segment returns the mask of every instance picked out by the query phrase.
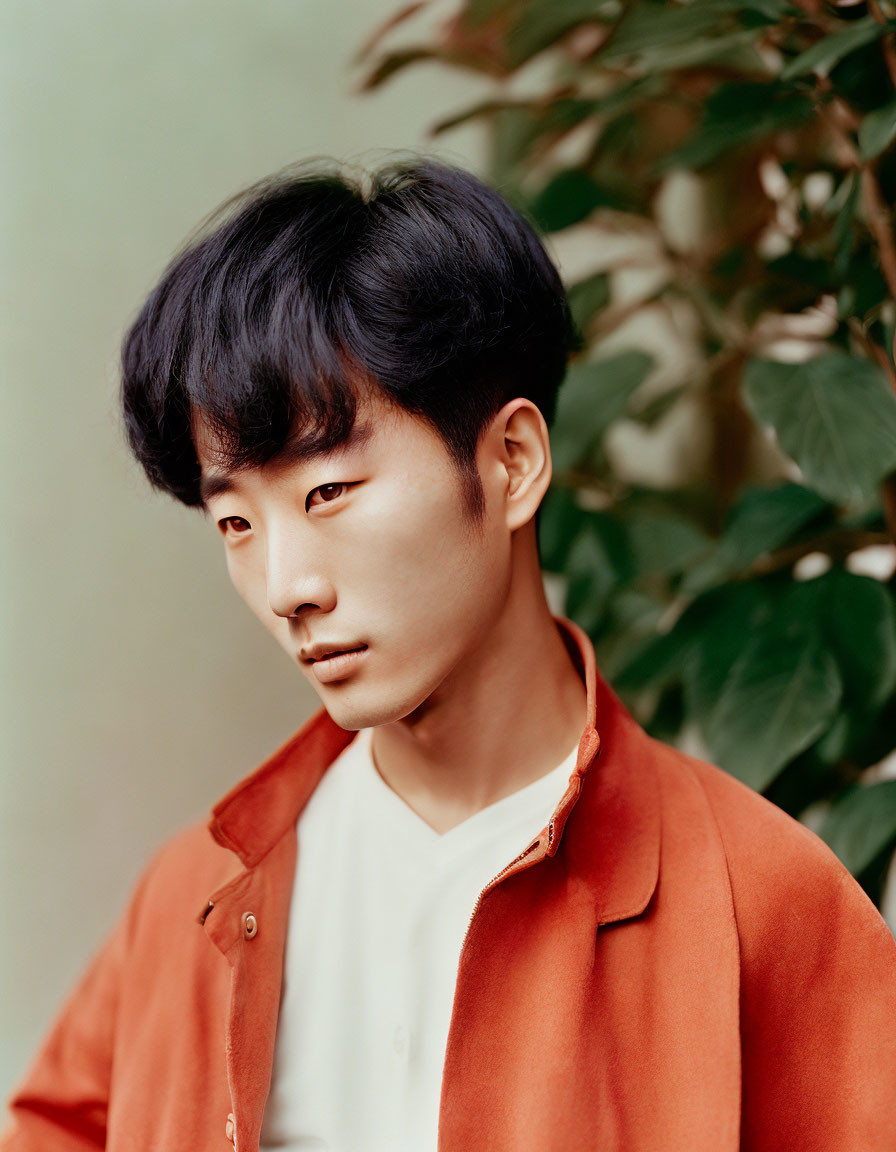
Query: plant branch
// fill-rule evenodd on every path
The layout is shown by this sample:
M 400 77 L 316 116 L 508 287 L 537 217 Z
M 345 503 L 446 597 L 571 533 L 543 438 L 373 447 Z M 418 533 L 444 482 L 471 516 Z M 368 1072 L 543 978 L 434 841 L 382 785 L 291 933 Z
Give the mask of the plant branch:
M 595 319 L 587 325 L 585 334 L 589 344 L 599 342 L 602 338 L 610 333 L 614 332 L 633 316 L 662 297 L 668 285 L 668 281 L 653 292 L 641 297 L 636 298 L 624 304 L 611 305 L 602 311 L 597 313 Z
M 876 532 L 865 530 L 845 530 L 832 533 L 774 552 L 766 558 L 758 560 L 744 573 L 742 578 L 749 578 L 759 575 L 765 575 L 790 568 L 805 556 L 815 552 L 826 554 L 835 562 L 842 561 L 845 557 L 853 552 L 866 547 L 892 544 L 893 542 L 887 532 Z
M 881 267 L 891 299 L 896 300 L 896 248 L 889 211 L 884 201 L 873 166 L 870 162 L 862 160 L 853 141 L 840 122 L 845 115 L 843 106 L 838 102 L 836 108 L 820 105 L 818 110 L 844 154 L 848 165 L 855 168 L 861 180 L 863 199 L 869 229 L 878 249 Z M 889 365 L 887 372 L 891 384 L 896 392 L 896 376 Z
M 883 199 L 874 169 L 870 162 L 863 161 L 848 131 L 858 128 L 858 117 L 837 99 L 829 109 L 822 102 L 817 110 L 828 125 L 848 164 L 857 170 L 861 180 L 863 200 L 869 230 L 878 247 L 881 268 L 891 300 L 896 300 L 896 250 L 889 212 Z M 889 476 L 881 486 L 882 505 L 889 541 L 896 544 L 896 476 Z M 896 393 L 896 369 L 893 364 L 892 351 L 881 348 L 875 344 L 870 348 L 851 324 L 850 329 L 863 343 L 864 348 L 884 370 L 891 387 Z M 884 44 L 884 54 L 891 80 L 896 88 L 896 61 L 893 54 L 893 45 L 886 40 Z M 872 12 L 877 23 L 883 23 L 884 19 L 876 0 L 869 0 L 873 5 Z
M 886 375 L 892 388 L 896 393 L 896 366 L 886 350 L 870 337 L 858 317 L 848 317 L 847 325 L 851 334 L 861 346 L 863 351 L 869 359 L 873 360 L 879 365 Z
M 882 502 L 885 521 L 891 541 L 896 545 L 896 477 L 892 476 L 885 480 L 882 486 Z
M 869 227 L 879 248 L 881 266 L 891 298 L 896 299 L 896 245 L 891 227 L 890 214 L 885 204 L 875 175 L 870 165 L 864 164 L 861 169 L 863 196 Z

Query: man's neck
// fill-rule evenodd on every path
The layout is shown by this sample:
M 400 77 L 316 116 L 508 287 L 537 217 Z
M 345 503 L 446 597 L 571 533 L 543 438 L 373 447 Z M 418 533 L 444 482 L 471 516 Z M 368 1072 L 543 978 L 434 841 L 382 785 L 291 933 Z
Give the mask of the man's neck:
M 442 834 L 483 808 L 526 786 L 556 767 L 575 747 L 587 723 L 585 689 L 547 604 L 539 574 L 537 584 L 530 580 L 509 597 L 506 609 L 478 648 L 462 661 L 425 704 L 401 720 L 375 728 L 373 735 L 373 756 L 384 781 L 432 827 Z

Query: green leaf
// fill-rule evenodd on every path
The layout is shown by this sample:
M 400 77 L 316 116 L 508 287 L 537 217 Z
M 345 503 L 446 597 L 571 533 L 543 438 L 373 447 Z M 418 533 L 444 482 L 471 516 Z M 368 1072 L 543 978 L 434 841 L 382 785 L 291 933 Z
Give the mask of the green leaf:
M 602 181 L 600 185 L 604 199 L 603 206 L 624 211 L 635 211 L 639 195 L 643 196 L 644 189 L 633 185 L 630 173 L 641 158 L 644 125 L 635 110 L 628 110 L 605 122 L 593 153 L 595 171 L 600 173 Z
M 592 317 L 603 310 L 610 302 L 610 276 L 605 272 L 595 272 L 594 276 L 589 276 L 584 280 L 579 280 L 577 284 L 571 284 L 566 294 L 573 320 L 580 332 L 584 331 Z
M 688 391 L 687 384 L 673 385 L 636 407 L 628 414 L 632 420 L 647 427 L 651 427 L 666 416 L 668 412 Z
M 752 0 L 748 4 L 743 4 L 742 0 L 730 0 L 733 7 L 744 12 L 754 11 L 765 17 L 769 23 L 777 23 L 789 16 L 801 17 L 802 12 L 798 6 L 785 0 Z
M 598 207 L 612 207 L 620 205 L 618 197 L 601 187 L 585 172 L 579 169 L 569 169 L 556 175 L 536 197 L 531 206 L 531 212 L 540 228 L 546 232 L 555 232 L 580 222 Z
M 741 19 L 746 19 L 753 23 L 760 19 L 770 24 L 778 23 L 788 16 L 800 17 L 802 14 L 800 9 L 787 0 L 703 0 L 703 2 L 710 2 L 720 11 L 735 11 Z
M 623 414 L 630 398 L 645 378 L 653 363 L 652 358 L 643 352 L 629 351 L 605 359 L 576 364 L 569 370 L 559 393 L 557 411 L 551 432 L 551 443 L 554 466 L 560 472 L 580 463 L 600 441 L 610 423 Z
M 896 137 L 896 100 L 871 112 L 863 118 L 859 127 L 858 137 L 860 156 L 865 161 L 871 160 L 885 151 Z
M 591 514 L 579 506 L 574 489 L 555 486 L 551 486 L 540 506 L 538 518 L 538 535 L 539 549 L 542 565 L 549 572 L 560 573 L 564 571 L 571 547 L 575 539 L 585 526 Z
M 527 152 L 543 131 L 543 119 L 528 106 L 509 106 L 496 109 L 494 115 L 494 124 L 489 138 L 490 152 L 490 168 L 495 185 L 503 186 L 510 181 L 517 167 L 522 167 Z
M 871 499 L 882 479 L 896 467 L 896 399 L 879 369 L 871 361 L 836 351 L 799 364 L 753 359 L 747 366 L 744 382 L 745 398 L 759 421 L 774 426 L 781 446 L 799 466 L 808 484 L 831 502 L 843 505 Z
M 615 685 L 616 671 L 629 661 L 632 650 L 641 646 L 645 640 L 654 636 L 657 625 L 667 611 L 668 605 L 648 592 L 633 586 L 623 586 L 614 590 L 606 611 L 599 634 L 595 636 L 599 664 L 607 678 Z
M 765 581 L 745 581 L 722 585 L 703 593 L 684 612 L 672 631 L 686 639 L 688 648 L 682 671 L 688 714 L 698 721 L 712 712 L 716 705 L 720 688 L 737 658 L 742 654 L 746 640 L 753 632 L 768 626 L 775 609 L 775 597 Z
M 711 543 L 706 534 L 691 521 L 678 516 L 643 513 L 627 516 L 625 522 L 635 568 L 635 576 L 658 574 L 668 575 L 683 571 L 699 557 L 706 553 Z
M 529 105 L 516 102 L 492 99 L 480 101 L 460 111 L 443 118 L 434 123 L 430 129 L 430 133 L 434 136 L 479 118 L 492 117 L 499 112 L 511 108 L 524 107 L 528 109 Z
M 439 60 L 445 63 L 463 66 L 463 61 L 454 53 L 427 45 L 415 45 L 382 55 L 376 62 L 373 68 L 363 80 L 361 90 L 369 91 L 378 87 L 409 66 L 425 61 Z
M 776 83 L 733 82 L 721 85 L 710 94 L 704 105 L 700 123 L 692 136 L 679 147 L 661 159 L 657 170 L 666 171 L 672 168 L 701 169 L 726 153 L 745 144 L 766 138 L 782 130 L 796 127 L 815 116 L 815 109 L 809 96 Z
M 876 712 L 890 697 L 896 688 L 896 607 L 892 593 L 879 581 L 836 567 L 815 579 L 795 584 L 787 596 L 784 609 L 803 621 L 812 621 L 838 664 L 843 682 L 845 703 L 861 716 Z
M 663 76 L 647 75 L 628 80 L 620 78 L 615 84 L 600 95 L 593 98 L 591 112 L 605 122 L 613 117 L 651 103 L 658 98 L 663 98 L 669 93 L 667 84 Z
M 712 701 L 717 683 L 742 646 L 744 630 L 767 611 L 766 600 L 757 582 L 744 582 L 718 587 L 698 597 L 682 613 L 670 631 L 656 635 L 633 652 L 617 673 L 616 681 L 622 688 L 634 689 L 661 684 L 688 674 L 688 708 L 698 712 L 706 699 Z
M 851 873 L 856 876 L 872 863 L 876 856 L 896 841 L 896 780 L 886 780 L 871 785 L 854 787 L 848 791 L 831 808 L 819 831 L 820 835 Z
M 558 41 L 565 34 L 578 25 L 607 19 L 608 5 L 597 0 L 550 0 L 550 3 L 536 2 L 519 6 L 519 16 L 506 33 L 506 41 L 511 67 L 518 67 Z
M 629 651 L 625 659 L 620 661 L 614 675 L 614 685 L 618 690 L 631 692 L 654 686 L 662 687 L 680 677 L 685 659 L 690 649 L 691 638 L 683 636 L 674 630 L 650 636 L 634 649 Z
M 744 491 L 729 513 L 715 549 L 704 562 L 692 568 L 685 578 L 683 591 L 690 592 L 704 588 L 733 573 L 740 572 L 760 557 L 782 546 L 800 529 L 827 507 L 826 502 L 815 492 L 796 484 L 785 484 L 770 488 L 755 488 Z
M 642 67 L 648 68 L 653 72 L 664 72 L 697 67 L 701 65 L 713 65 L 750 72 L 763 70 L 761 58 L 751 48 L 758 36 L 754 28 L 743 28 L 724 36 L 715 36 L 664 47 L 660 50 L 645 53 L 641 60 Z
M 433 136 L 478 118 L 494 118 L 497 114 L 509 111 L 521 112 L 532 118 L 533 125 L 537 125 L 539 135 L 554 135 L 568 131 L 600 111 L 603 103 L 602 99 L 556 98 L 546 105 L 538 100 L 502 99 L 491 98 L 477 102 L 436 122 L 430 129 Z
M 788 80 L 811 73 L 826 77 L 832 68 L 846 55 L 878 39 L 890 29 L 887 24 L 878 24 L 871 15 L 852 23 L 841 31 L 824 37 L 792 60 L 782 69 L 781 80 Z
M 860 181 L 856 171 L 852 170 L 843 181 L 832 199 L 835 204 L 839 196 L 843 197 L 832 228 L 832 238 L 834 242 L 835 252 L 832 267 L 833 274 L 841 281 L 846 275 L 850 265 L 855 236 L 854 219 L 860 191 Z
M 667 605 L 659 601 L 649 593 L 634 587 L 622 587 L 615 592 L 610 608 L 614 631 L 618 631 L 629 637 L 639 633 L 641 637 L 654 633 L 658 621 L 665 613 Z
M 600 60 L 606 62 L 632 58 L 645 52 L 690 43 L 700 37 L 730 32 L 736 23 L 732 16 L 730 7 L 704 0 L 673 5 L 650 2 L 630 5 L 615 31 L 597 55 Z
M 884 61 L 879 43 L 870 43 L 845 56 L 830 73 L 830 79 L 837 99 L 862 115 L 866 114 L 888 103 L 893 97 L 893 86 Z M 891 35 L 894 26 L 891 22 L 889 27 Z
M 591 517 L 587 526 L 576 538 L 570 550 L 565 573 L 568 580 L 566 611 L 586 632 L 593 632 L 598 628 L 605 612 L 610 596 L 619 583 L 626 577 L 629 567 L 625 538 L 618 523 L 610 516 L 598 514 Z
M 818 637 L 797 628 L 781 630 L 776 627 L 746 638 L 744 648 L 719 686 L 713 709 L 701 719 L 701 727 L 711 753 L 722 767 L 760 792 L 771 783 L 787 763 L 816 740 L 826 730 L 835 717 L 842 689 L 837 665 Z

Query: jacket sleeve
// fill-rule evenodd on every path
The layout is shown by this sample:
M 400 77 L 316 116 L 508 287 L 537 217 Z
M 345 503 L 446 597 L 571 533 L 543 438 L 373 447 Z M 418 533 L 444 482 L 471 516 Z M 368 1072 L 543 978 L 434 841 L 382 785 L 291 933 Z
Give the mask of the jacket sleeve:
M 47 1034 L 28 1072 L 10 1099 L 8 1123 L 0 1136 L 0 1152 L 85 1152 L 105 1148 L 109 1091 L 115 1052 L 116 1017 L 133 924 L 137 914 L 145 878 L 136 889 L 128 907 L 75 986 Z
M 884 919 L 852 876 L 819 837 L 760 796 L 752 799 L 767 809 L 763 822 L 719 820 L 726 849 L 741 952 L 741 992 L 740 996 L 742 1075 L 741 1152 L 894 1152 L 896 1140 L 896 942 Z

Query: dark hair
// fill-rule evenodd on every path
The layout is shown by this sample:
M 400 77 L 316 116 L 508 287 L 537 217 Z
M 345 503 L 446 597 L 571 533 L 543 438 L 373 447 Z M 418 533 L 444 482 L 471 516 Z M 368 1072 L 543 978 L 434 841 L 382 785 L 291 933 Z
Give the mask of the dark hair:
M 531 225 L 497 193 L 464 170 L 418 158 L 373 173 L 368 190 L 329 162 L 324 169 L 290 168 L 256 184 L 218 208 L 169 265 L 123 339 L 122 400 L 128 442 L 152 484 L 191 506 L 202 505 L 192 422 L 198 409 L 214 431 L 217 457 L 226 469 L 260 465 L 274 458 L 287 444 L 327 451 L 348 440 L 364 388 L 372 388 L 427 422 L 441 437 L 462 479 L 471 514 L 478 519 L 484 502 L 474 455 L 481 431 L 505 401 L 520 395 L 533 401 L 550 424 L 569 351 L 578 344 L 560 279 Z

